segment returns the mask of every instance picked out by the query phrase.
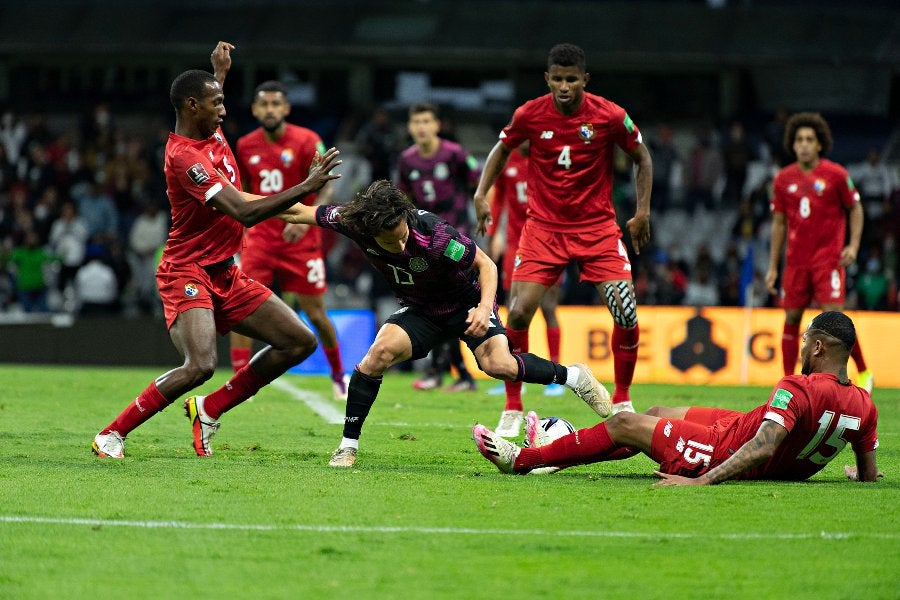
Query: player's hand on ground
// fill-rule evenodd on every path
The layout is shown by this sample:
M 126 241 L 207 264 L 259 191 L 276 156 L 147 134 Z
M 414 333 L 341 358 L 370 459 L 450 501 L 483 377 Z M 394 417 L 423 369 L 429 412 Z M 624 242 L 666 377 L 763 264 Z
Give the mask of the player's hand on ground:
M 473 201 L 477 219 L 477 234 L 482 235 L 486 235 L 487 231 L 487 226 L 491 224 L 492 220 L 491 221 L 490 207 L 487 201 L 483 198 L 475 197 Z
M 847 478 L 852 481 L 858 481 L 858 472 L 857 467 L 848 465 L 844 465 L 844 473 Z M 879 470 L 876 475 L 876 478 L 883 478 L 884 476 L 883 471 Z
M 635 253 L 640 255 L 640 248 L 647 245 L 650 239 L 650 224 L 649 217 L 644 215 L 636 215 L 627 221 L 626 225 L 632 240 Z
M 319 190 L 330 181 L 342 177 L 337 173 L 333 173 L 332 170 L 343 163 L 339 158 L 340 153 L 334 146 L 326 151 L 324 155 L 321 155 L 317 152 L 314 157 L 310 167 L 308 176 L 304 183 L 311 187 L 311 191 L 315 192 Z
M 699 485 L 706 485 L 705 479 L 701 478 L 690 478 L 678 475 L 664 473 L 660 471 L 654 471 L 654 474 L 660 477 L 660 480 L 653 485 L 658 486 L 676 486 Z
M 475 337 L 480 337 L 486 333 L 490 325 L 490 318 L 493 311 L 489 308 L 485 308 L 479 305 L 469 311 L 466 319 L 467 327 L 465 334 Z
M 305 236 L 310 226 L 303 224 L 286 223 L 281 236 L 285 242 L 292 243 L 299 241 Z
M 224 76 L 230 69 L 232 62 L 230 54 L 235 48 L 233 44 L 223 41 L 219 41 L 211 54 L 211 61 L 217 80 L 220 73 Z

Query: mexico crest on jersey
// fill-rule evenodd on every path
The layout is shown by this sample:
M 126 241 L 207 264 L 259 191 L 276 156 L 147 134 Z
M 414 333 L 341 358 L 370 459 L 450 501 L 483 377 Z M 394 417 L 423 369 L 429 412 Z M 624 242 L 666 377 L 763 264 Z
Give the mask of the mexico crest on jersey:
M 594 128 L 592 123 L 582 123 L 579 130 L 579 137 L 585 141 L 585 143 L 590 143 L 595 134 Z
M 294 158 L 294 154 L 292 148 L 284 148 L 281 153 L 281 160 L 285 167 L 289 167 L 292 162 Z
M 409 267 L 411 271 L 416 272 L 421 272 L 425 271 L 428 267 L 427 261 L 421 257 L 412 257 L 409 262 Z

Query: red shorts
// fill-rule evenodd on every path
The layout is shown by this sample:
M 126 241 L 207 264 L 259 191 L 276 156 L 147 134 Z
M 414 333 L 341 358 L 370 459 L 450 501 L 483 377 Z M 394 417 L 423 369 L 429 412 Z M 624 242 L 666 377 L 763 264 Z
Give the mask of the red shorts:
M 273 252 L 261 246 L 248 245 L 242 252 L 240 256 L 241 269 L 250 277 L 267 286 L 271 286 L 277 277 L 282 292 L 289 292 L 301 295 L 321 295 L 327 292 L 324 262 L 321 251 L 317 249 L 310 251 Z
M 731 427 L 743 412 L 716 408 L 692 407 L 687 412 L 683 420 L 662 418 L 657 424 L 652 437 L 650 457 L 660 464 L 660 472 L 696 477 L 723 462 L 738 448 L 732 442 L 733 437 Z
M 201 267 L 197 264 L 177 265 L 161 260 L 157 273 L 157 282 L 164 309 L 167 327 L 171 328 L 179 314 L 191 308 L 205 308 L 213 310 L 217 332 L 222 336 L 256 310 L 273 293 L 268 288 L 247 276 L 235 265 Z
M 810 265 L 801 266 L 785 266 L 782 285 L 784 293 L 782 301 L 782 307 L 790 309 L 805 308 L 810 306 L 813 298 L 822 306 L 829 304 L 836 304 L 843 305 L 846 291 L 845 284 L 846 273 L 844 267 L 817 267 Z
M 580 270 L 580 281 L 591 283 L 613 280 L 632 280 L 631 266 L 625 246 L 621 241 L 621 233 L 618 229 L 600 234 L 593 232 L 554 232 L 541 227 L 531 220 L 526 220 L 515 257 L 513 280 L 539 283 L 549 287 L 557 282 L 570 260 L 576 261 Z

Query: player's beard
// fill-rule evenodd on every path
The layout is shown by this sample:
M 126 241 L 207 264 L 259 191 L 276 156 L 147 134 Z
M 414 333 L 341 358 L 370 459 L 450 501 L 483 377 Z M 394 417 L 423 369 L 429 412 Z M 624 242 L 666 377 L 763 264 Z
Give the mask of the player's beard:
M 284 118 L 279 119 L 270 125 L 267 121 L 262 122 L 262 127 L 269 133 L 273 133 L 277 131 L 281 127 L 284 122 Z
M 804 359 L 801 366 L 801 374 L 807 376 L 812 373 L 812 368 L 809 359 Z

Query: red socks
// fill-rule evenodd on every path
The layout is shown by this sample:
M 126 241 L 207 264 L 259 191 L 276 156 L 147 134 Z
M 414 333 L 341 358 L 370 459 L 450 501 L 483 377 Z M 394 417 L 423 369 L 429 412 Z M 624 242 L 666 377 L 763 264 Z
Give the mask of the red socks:
M 537 466 L 552 465 L 561 467 L 607 460 L 620 449 L 611 438 L 607 430 L 606 423 L 604 422 L 590 428 L 580 429 L 573 433 L 558 439 L 548 445 L 537 448 L 523 448 L 514 464 L 514 470 L 519 471 L 528 470 Z
M 629 389 L 632 382 L 638 354 L 639 334 L 639 325 L 629 329 L 614 324 L 611 342 L 614 364 L 614 373 L 615 389 L 612 399 L 613 403 L 625 402 L 630 400 Z
M 224 413 L 253 395 L 261 388 L 268 383 L 255 372 L 251 366 L 247 365 L 232 376 L 224 385 L 207 396 L 204 401 L 204 410 L 211 419 L 217 419 Z
M 548 356 L 551 362 L 559 363 L 561 342 L 561 332 L 559 327 L 552 328 L 548 327 L 546 331 L 548 348 Z
M 505 381 L 506 397 L 506 404 L 504 410 L 512 410 L 523 411 L 523 406 L 521 398 L 522 381 L 513 382 Z M 529 342 L 528 337 L 528 329 L 522 330 L 507 329 L 507 336 L 510 341 L 513 354 L 520 354 L 528 351 Z
M 112 423 L 100 432 L 104 434 L 112 430 L 116 431 L 124 438 L 133 430 L 170 404 L 172 401 L 164 397 L 158 389 L 154 380 L 144 391 L 137 396 L 134 402 L 130 403 L 116 418 Z
M 782 349 L 783 371 L 785 375 L 793 375 L 798 358 L 800 342 L 799 335 L 800 324 L 789 324 L 785 322 L 783 329 L 782 344 Z
M 232 370 L 236 373 L 250 362 L 251 354 L 251 348 L 232 347 L 230 351 L 231 362 Z
M 340 352 L 339 345 L 335 345 L 334 347 L 330 348 L 323 347 L 323 351 L 326 357 L 330 367 L 332 380 L 337 381 L 342 381 L 344 374 Z

